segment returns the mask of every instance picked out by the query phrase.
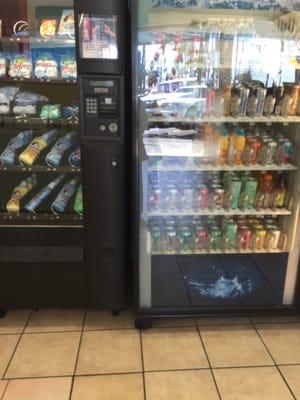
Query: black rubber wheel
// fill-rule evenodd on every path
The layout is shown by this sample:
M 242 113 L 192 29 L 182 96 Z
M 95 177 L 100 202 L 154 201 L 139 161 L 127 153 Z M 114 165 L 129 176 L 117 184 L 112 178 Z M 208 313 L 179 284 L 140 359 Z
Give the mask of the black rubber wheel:
M 112 315 L 115 316 L 119 316 L 120 312 L 119 310 L 112 310 Z
M 4 309 L 0 309 L 0 318 L 4 318 L 6 315 L 6 310 Z
M 153 324 L 152 319 L 150 318 L 136 317 L 135 320 L 135 328 L 137 329 L 144 330 L 151 329 Z

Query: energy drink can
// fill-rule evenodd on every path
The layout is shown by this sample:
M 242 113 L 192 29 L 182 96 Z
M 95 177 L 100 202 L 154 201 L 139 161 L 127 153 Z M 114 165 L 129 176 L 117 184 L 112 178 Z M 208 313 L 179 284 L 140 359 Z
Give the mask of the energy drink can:
M 224 234 L 224 248 L 227 249 L 232 249 L 236 247 L 237 231 L 238 226 L 237 226 L 236 222 L 232 219 L 225 221 Z
M 265 248 L 268 250 L 274 250 L 278 249 L 281 235 L 281 231 L 278 227 L 273 225 L 274 226 L 269 226 L 267 229 L 267 231 L 265 243 Z
M 251 237 L 252 233 L 250 228 L 246 225 L 242 226 L 240 226 L 238 230 L 239 234 L 239 243 L 238 245 L 239 249 L 245 250 L 249 249 L 251 242 Z
M 238 178 L 231 178 L 230 182 L 229 183 L 229 204 L 230 208 L 234 209 L 238 208 L 239 204 L 241 191 L 242 183 L 240 179 Z
M 256 179 L 252 177 L 248 177 L 245 182 L 243 191 L 241 195 L 240 203 L 240 207 L 243 209 L 250 209 L 254 207 L 255 200 L 257 191 L 258 183 Z
M 196 227 L 195 238 L 195 250 L 201 251 L 208 248 L 208 235 L 207 231 L 205 227 L 200 225 Z
M 266 95 L 267 92 L 265 88 L 258 87 L 256 91 L 257 104 L 256 105 L 256 115 L 258 116 L 262 116 L 263 114 L 264 107 Z
M 284 154 L 284 158 L 283 162 L 286 164 L 291 162 L 293 157 L 294 151 L 294 145 L 293 141 L 292 141 L 288 139 L 284 139 L 283 144 Z
M 193 239 L 191 229 L 187 226 L 182 226 L 180 229 L 180 250 L 184 252 L 191 252 L 193 249 Z
M 210 230 L 210 248 L 213 250 L 217 250 L 221 248 L 221 245 L 222 233 L 219 227 L 217 226 L 212 226 Z
M 239 115 L 241 116 L 245 116 L 247 111 L 248 98 L 249 96 L 250 90 L 242 87 L 241 89 L 240 87 L 240 106 Z

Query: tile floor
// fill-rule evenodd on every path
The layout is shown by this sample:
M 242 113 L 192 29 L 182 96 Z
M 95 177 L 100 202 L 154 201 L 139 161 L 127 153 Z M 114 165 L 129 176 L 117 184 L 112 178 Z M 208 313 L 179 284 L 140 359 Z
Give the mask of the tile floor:
M 152 330 L 141 332 L 135 330 L 132 312 L 124 312 L 118 317 L 113 317 L 110 313 L 90 310 L 43 310 L 36 312 L 25 310 L 10 311 L 5 319 L 0 319 L 0 400 L 221 400 L 279 400 L 300 399 L 300 317 L 245 318 L 211 318 L 156 321 Z

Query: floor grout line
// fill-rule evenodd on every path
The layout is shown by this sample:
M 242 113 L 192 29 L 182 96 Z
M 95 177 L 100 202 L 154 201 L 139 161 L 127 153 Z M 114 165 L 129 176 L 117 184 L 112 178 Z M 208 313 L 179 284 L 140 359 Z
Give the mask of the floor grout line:
M 196 323 L 196 329 L 198 333 L 201 343 L 207 359 L 209 367 L 209 369 L 211 373 L 215 386 L 219 399 L 220 400 L 222 400 L 222 397 L 219 389 L 217 383 L 216 378 L 214 374 L 210 360 L 208 354 L 205 344 L 200 331 L 198 324 Z M 196 320 L 194 321 L 196 322 Z
M 5 375 L 7 374 L 9 367 L 16 353 L 17 349 L 24 334 L 26 328 L 28 324 L 32 314 L 32 311 L 30 311 L 26 321 L 23 327 L 22 332 L 18 335 L 20 335 L 18 340 L 17 341 L 17 342 L 11 356 L 4 372 L 2 376 L 2 379 L 5 379 Z
M 81 346 L 84 330 L 85 323 L 86 319 L 87 311 L 86 308 L 84 311 L 82 323 L 81 332 L 79 340 L 77 353 L 74 367 L 73 374 L 71 382 L 70 394 L 69 395 L 69 400 L 71 400 L 72 395 L 73 393 L 73 389 L 74 385 L 75 375 L 77 368 L 79 357 Z
M 288 389 L 290 393 L 295 400 L 297 400 L 297 399 L 291 388 L 283 374 L 280 369 L 272 354 L 264 340 L 262 336 L 258 330 L 255 324 L 251 322 L 253 327 L 265 348 L 267 352 L 271 358 L 274 363 L 274 365 L 278 372 L 282 378 Z
M 4 397 L 6 393 L 8 387 L 9 381 L 7 381 L 3 392 L 1 396 L 0 400 L 4 400 Z
M 140 330 L 139 329 L 140 346 L 141 356 L 142 370 L 143 388 L 144 400 L 147 400 L 146 387 L 145 373 L 144 362 L 143 346 L 142 331 Z

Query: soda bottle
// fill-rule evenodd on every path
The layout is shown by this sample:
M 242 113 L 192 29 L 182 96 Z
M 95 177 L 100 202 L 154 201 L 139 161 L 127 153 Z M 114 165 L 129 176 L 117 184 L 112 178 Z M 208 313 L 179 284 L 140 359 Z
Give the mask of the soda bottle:
M 182 225 L 180 228 L 180 250 L 184 252 L 191 252 L 193 249 L 193 238 L 191 230 L 189 226 L 187 225 Z
M 83 213 L 83 201 L 82 186 L 80 185 L 77 191 L 74 204 L 74 211 L 80 215 L 84 214 Z
M 214 135 L 213 128 L 209 125 L 205 125 L 204 130 L 204 157 L 203 159 L 204 163 L 209 163 L 207 164 L 216 163 L 217 161 L 217 150 L 218 144 Z
M 274 192 L 274 207 L 279 208 L 283 208 L 285 205 L 287 194 L 287 178 L 286 174 L 282 173 L 278 175 L 278 177 L 276 186 Z
M 262 209 L 263 208 L 271 208 L 273 205 L 273 176 L 270 174 L 265 174 L 264 179 L 264 180 L 262 183 L 263 203 Z

